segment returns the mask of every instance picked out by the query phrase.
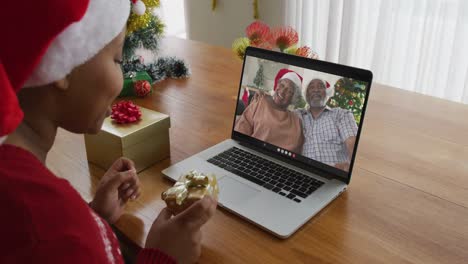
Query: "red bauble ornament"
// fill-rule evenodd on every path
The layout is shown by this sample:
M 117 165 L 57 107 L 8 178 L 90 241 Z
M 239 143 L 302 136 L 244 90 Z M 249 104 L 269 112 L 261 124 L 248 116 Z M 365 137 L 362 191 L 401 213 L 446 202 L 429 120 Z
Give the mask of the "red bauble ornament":
M 151 89 L 151 84 L 146 80 L 140 80 L 135 82 L 134 87 L 135 94 L 140 97 L 144 97 L 148 95 L 150 93 Z
M 349 100 L 348 104 L 351 106 L 355 103 L 351 100 Z
M 128 101 L 120 101 L 112 106 L 112 110 L 111 119 L 113 119 L 116 123 L 120 124 L 124 124 L 131 123 L 138 121 L 141 119 L 141 112 L 138 106 L 133 103 L 134 102 Z

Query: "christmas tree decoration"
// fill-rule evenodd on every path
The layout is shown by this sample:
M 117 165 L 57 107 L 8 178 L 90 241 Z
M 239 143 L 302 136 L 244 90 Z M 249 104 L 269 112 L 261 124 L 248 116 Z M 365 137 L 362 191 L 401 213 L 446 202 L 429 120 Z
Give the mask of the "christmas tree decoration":
M 271 50 L 277 50 L 281 52 L 314 59 L 318 59 L 318 55 L 310 47 L 306 46 L 297 47 L 298 41 L 298 33 L 293 28 L 288 26 L 278 27 L 272 29 L 266 24 L 260 21 L 255 21 L 248 26 L 247 26 L 245 31 L 247 37 L 239 38 L 233 42 L 232 47 L 233 52 L 241 59 L 244 57 L 245 51 L 248 46 L 253 46 L 259 48 Z
M 141 71 L 137 72 L 128 71 L 124 76 L 124 83 L 123 88 L 118 96 L 121 97 L 134 96 L 138 96 L 138 95 L 135 90 L 135 83 L 139 81 L 146 81 L 149 85 L 152 81 L 152 79 L 146 71 L 139 70 Z M 150 87 L 150 91 L 148 92 L 151 92 L 151 84 Z
M 343 77 L 336 82 L 334 86 L 335 90 L 334 96 L 329 100 L 328 105 L 333 108 L 338 107 L 349 110 L 352 112 L 357 123 L 359 125 L 361 117 L 362 109 L 365 100 L 366 90 L 366 83 L 361 81 Z
M 253 19 L 259 19 L 259 15 L 258 0 L 253 0 L 252 4 L 253 6 Z M 217 7 L 217 0 L 212 0 L 211 3 L 211 10 L 214 11 Z
M 134 83 L 134 90 L 136 95 L 140 97 L 146 97 L 151 91 L 151 87 L 150 83 L 146 80 L 139 80 Z
M 133 102 L 129 101 L 121 101 L 111 106 L 112 110 L 111 119 L 113 119 L 116 123 L 121 124 L 133 123 L 140 120 L 141 118 L 141 112 L 138 106 L 136 106 Z
M 259 19 L 259 15 L 258 0 L 254 0 L 253 3 L 253 18 L 255 19 Z
M 164 73 L 167 75 L 163 77 L 163 79 L 168 78 L 173 78 L 178 79 L 187 77 L 190 73 L 189 69 L 183 61 L 174 57 L 166 57 L 164 58 L 160 58 L 156 63 L 157 68 L 161 69 L 165 69 Z M 152 70 L 150 67 L 149 71 L 152 72 Z
M 143 64 L 139 59 L 135 59 L 129 62 L 124 62 L 122 66 L 124 72 L 130 73 L 135 72 L 140 72 L 144 71 L 148 73 L 153 83 L 159 82 L 167 78 L 173 78 L 177 79 L 186 78 L 191 74 L 190 70 L 186 64 L 183 60 L 172 57 L 160 57 L 156 62 L 149 64 Z
M 134 32 L 134 31 L 139 30 L 150 27 L 150 21 L 152 21 L 155 17 L 151 11 L 152 10 L 160 6 L 159 0 L 131 0 L 132 4 L 132 13 L 131 13 L 127 23 L 127 36 Z M 163 32 L 159 32 L 160 34 Z
M 260 64 L 255 77 L 253 81 L 257 88 L 261 89 L 261 86 L 263 86 L 265 77 L 264 76 L 264 68 L 263 64 Z
M 131 0 L 132 6 L 132 11 L 127 23 L 127 32 L 124 44 L 122 69 L 125 77 L 124 88 L 120 96 L 136 95 L 133 91 L 133 82 L 135 82 L 134 78 L 127 79 L 129 75 L 138 74 L 141 72 L 147 72 L 151 78 L 145 79 L 152 84 L 163 80 L 166 78 L 187 78 L 190 74 L 190 70 L 183 60 L 170 57 L 166 58 L 162 57 L 158 58 L 152 63 L 145 63 L 140 56 L 136 54 L 138 48 L 150 51 L 155 56 L 159 49 L 162 36 L 164 32 L 165 25 L 157 15 L 157 10 L 160 6 L 160 0 Z M 131 85 L 132 91 L 128 91 L 127 85 Z M 153 58 L 150 58 L 146 61 L 152 61 Z
M 149 27 L 151 22 L 153 19 L 153 18 L 152 14 L 148 13 L 145 13 L 141 15 L 138 15 L 134 13 L 133 12 L 130 16 L 130 18 L 134 17 L 135 19 L 134 21 L 127 26 L 127 31 L 128 33 L 132 33 L 140 29 L 147 28 Z
M 213 12 L 216 8 L 217 4 L 217 0 L 212 0 L 212 7 L 211 8 Z
M 135 14 L 140 16 L 144 14 L 146 10 L 146 7 L 144 3 L 140 0 L 132 0 L 132 10 Z
M 160 39 L 163 33 L 164 29 L 164 25 L 161 20 L 157 17 L 152 16 L 149 22 L 148 27 L 136 30 L 135 28 L 130 35 L 129 33 L 125 39 L 123 51 L 124 60 L 126 61 L 135 59 L 135 50 L 140 47 L 149 50 L 153 51 L 154 53 L 158 52 Z

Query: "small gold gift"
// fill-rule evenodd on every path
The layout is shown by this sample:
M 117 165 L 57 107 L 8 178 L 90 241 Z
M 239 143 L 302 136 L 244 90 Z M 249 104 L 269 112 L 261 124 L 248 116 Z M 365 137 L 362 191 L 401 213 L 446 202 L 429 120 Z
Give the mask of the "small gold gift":
M 212 174 L 208 175 L 203 174 L 193 170 L 185 175 L 181 176 L 174 186 L 162 193 L 162 199 L 166 202 L 167 206 L 173 214 L 177 214 L 183 211 L 195 202 L 201 199 L 206 195 L 209 195 L 217 200 L 217 198 L 219 191 L 216 176 Z

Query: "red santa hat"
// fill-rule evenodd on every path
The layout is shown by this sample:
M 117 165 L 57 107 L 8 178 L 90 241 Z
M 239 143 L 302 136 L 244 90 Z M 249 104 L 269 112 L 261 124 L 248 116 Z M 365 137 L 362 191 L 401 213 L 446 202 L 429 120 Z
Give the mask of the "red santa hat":
M 4 11 L 0 17 L 0 24 L 4 26 L 2 32 L 3 37 L 0 43 L 0 138 L 12 132 L 19 124 L 23 118 L 23 114 L 19 106 L 16 94 L 21 88 L 44 85 L 61 79 L 71 72 L 74 68 L 84 63 L 93 57 L 119 34 L 124 27 L 130 13 L 130 0 L 75 0 L 71 1 L 57 0 L 23 0 L 19 1 L 7 1 L 1 5 Z
M 276 91 L 277 85 L 279 81 L 279 80 L 286 79 L 290 80 L 291 81 L 300 89 L 302 83 L 303 77 L 298 74 L 294 71 L 284 68 L 280 70 L 279 70 L 275 78 L 274 83 L 274 91 Z

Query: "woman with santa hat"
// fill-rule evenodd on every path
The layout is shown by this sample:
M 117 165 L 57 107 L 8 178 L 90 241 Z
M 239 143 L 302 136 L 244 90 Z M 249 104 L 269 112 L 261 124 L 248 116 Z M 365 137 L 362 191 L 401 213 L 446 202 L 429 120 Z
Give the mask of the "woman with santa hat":
M 133 162 L 124 158 L 118 159 L 105 174 L 98 185 L 94 199 L 88 205 L 66 180 L 57 177 L 45 166 L 47 154 L 53 145 L 58 127 L 77 133 L 95 133 L 99 131 L 105 117 L 110 114 L 110 105 L 119 93 L 123 85 L 122 72 L 120 67 L 126 22 L 130 12 L 130 0 L 45 0 L 41 1 L 26 0 L 3 2 L 0 21 L 3 26 L 2 37 L 0 44 L 0 200 L 2 204 L 3 215 L 0 219 L 0 263 L 123 263 L 118 241 L 109 225 L 119 218 L 127 201 L 138 198 L 140 193 L 139 182 Z M 201 245 L 201 228 L 215 212 L 216 202 L 208 196 L 177 216 L 172 216 L 167 209 L 162 210 L 152 227 L 147 238 L 145 248 L 141 250 L 137 258 L 137 263 L 194 263 L 200 255 Z
M 234 130 L 244 134 L 258 139 L 287 150 L 297 153 L 301 153 L 303 141 L 301 119 L 287 108 L 292 104 L 295 104 L 299 99 L 301 95 L 301 91 L 302 77 L 294 71 L 287 69 L 280 69 L 275 78 L 274 91 L 272 96 L 265 94 L 260 94 L 254 97 L 236 123 Z

